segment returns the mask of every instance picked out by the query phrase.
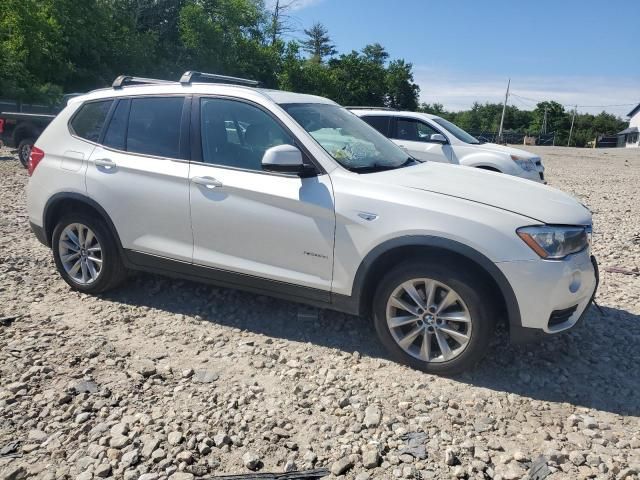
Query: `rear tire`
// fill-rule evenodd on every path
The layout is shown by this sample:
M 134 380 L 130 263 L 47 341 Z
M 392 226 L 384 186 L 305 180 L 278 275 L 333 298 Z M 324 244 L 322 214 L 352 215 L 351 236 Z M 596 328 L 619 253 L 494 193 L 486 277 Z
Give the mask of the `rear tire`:
M 454 375 L 474 367 L 485 355 L 495 331 L 495 308 L 492 294 L 483 278 L 463 263 L 435 260 L 431 262 L 408 262 L 398 265 L 383 277 L 375 293 L 372 308 L 374 324 L 379 338 L 393 358 L 414 368 L 433 374 Z
M 25 138 L 19 142 L 17 149 L 18 153 L 18 157 L 20 161 L 24 168 L 28 168 L 28 165 L 30 153 L 35 141 L 33 138 Z
M 102 220 L 83 213 L 70 213 L 61 218 L 54 229 L 51 244 L 55 263 L 58 271 L 67 284 L 74 289 L 85 293 L 94 294 L 103 292 L 114 288 L 123 282 L 127 273 L 120 257 L 117 241 Z

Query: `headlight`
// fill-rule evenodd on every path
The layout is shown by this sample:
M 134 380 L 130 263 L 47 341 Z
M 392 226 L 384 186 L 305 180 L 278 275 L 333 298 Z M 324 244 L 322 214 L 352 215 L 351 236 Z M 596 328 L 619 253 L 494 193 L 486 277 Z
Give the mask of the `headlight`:
M 535 170 L 535 163 L 530 159 L 525 157 L 521 157 L 516 155 L 510 155 L 511 159 L 519 165 L 523 170 L 527 171 L 531 171 Z
M 589 236 L 591 228 L 582 226 L 551 226 L 539 225 L 541 226 L 520 227 L 517 231 L 518 236 L 533 250 L 542 258 L 547 259 L 561 259 L 571 254 L 579 252 L 586 248 L 589 244 Z

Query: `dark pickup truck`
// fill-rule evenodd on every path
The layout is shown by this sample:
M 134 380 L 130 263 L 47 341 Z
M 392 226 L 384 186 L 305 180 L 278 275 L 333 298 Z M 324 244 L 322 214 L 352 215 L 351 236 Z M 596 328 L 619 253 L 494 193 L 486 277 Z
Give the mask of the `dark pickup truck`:
M 64 95 L 61 103 L 53 109 L 51 114 L 12 112 L 0 112 L 0 145 L 3 144 L 9 147 L 17 149 L 20 162 L 26 169 L 31 148 L 39 136 L 49 123 L 55 118 L 56 114 L 66 106 L 68 100 L 81 94 L 70 94 Z

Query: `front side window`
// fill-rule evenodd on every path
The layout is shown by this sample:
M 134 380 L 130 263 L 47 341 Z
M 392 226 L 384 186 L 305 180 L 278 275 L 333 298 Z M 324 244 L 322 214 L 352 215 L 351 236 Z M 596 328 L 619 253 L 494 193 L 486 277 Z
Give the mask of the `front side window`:
M 126 145 L 126 150 L 133 153 L 138 153 L 169 158 L 181 158 L 180 148 L 181 128 L 181 121 L 184 97 L 148 97 L 146 98 L 135 98 L 131 100 Z
M 442 127 L 453 135 L 458 139 L 466 143 L 471 144 L 480 144 L 481 142 L 476 138 L 471 135 L 456 125 L 440 117 L 434 117 L 433 121 Z
M 93 142 L 98 142 L 105 120 L 114 100 L 106 100 L 100 101 L 85 103 L 73 118 L 70 125 L 75 135 Z
M 397 118 L 396 123 L 396 133 L 395 138 L 401 140 L 421 142 L 431 142 L 431 135 L 440 133 L 433 128 L 423 122 L 409 118 Z
M 233 100 L 212 98 L 202 98 L 201 103 L 201 137 L 203 162 L 207 163 L 251 170 L 262 171 L 262 157 L 267 149 L 276 146 L 285 144 L 294 145 L 294 140 L 275 119 L 261 109 L 247 103 Z
M 337 105 L 317 103 L 294 103 L 281 105 L 290 116 L 308 132 L 328 154 L 341 165 L 349 170 L 364 173 L 397 168 L 414 164 L 419 162 L 411 158 L 401 149 L 392 142 L 354 114 Z

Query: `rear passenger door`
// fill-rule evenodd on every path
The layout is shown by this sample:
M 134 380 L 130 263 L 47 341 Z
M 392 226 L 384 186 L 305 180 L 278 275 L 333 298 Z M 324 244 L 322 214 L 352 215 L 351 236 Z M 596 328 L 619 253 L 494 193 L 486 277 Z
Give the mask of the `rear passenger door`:
M 331 287 L 335 220 L 332 185 L 327 174 L 307 178 L 263 171 L 261 161 L 265 151 L 271 147 L 284 144 L 296 144 L 295 140 L 274 115 L 257 105 L 236 99 L 204 97 L 194 101 L 194 114 L 192 124 L 193 140 L 192 147 L 193 161 L 190 172 L 191 209 L 195 264 L 218 269 L 217 275 L 228 284 L 238 280 L 238 274 L 243 274 L 242 284 L 277 293 L 327 301 Z
M 193 241 L 189 213 L 188 163 L 189 149 L 188 122 L 191 98 L 182 96 L 147 96 L 136 98 L 121 98 L 115 101 L 107 119 L 107 128 L 103 129 L 96 147 L 91 155 L 86 176 L 87 194 L 103 207 L 113 222 L 125 249 L 190 262 L 192 258 Z

